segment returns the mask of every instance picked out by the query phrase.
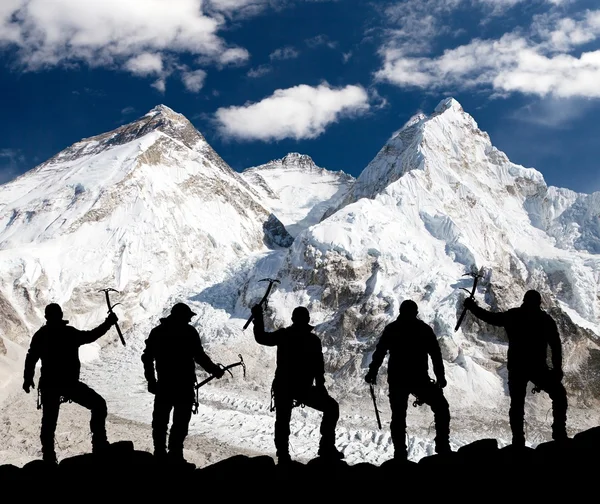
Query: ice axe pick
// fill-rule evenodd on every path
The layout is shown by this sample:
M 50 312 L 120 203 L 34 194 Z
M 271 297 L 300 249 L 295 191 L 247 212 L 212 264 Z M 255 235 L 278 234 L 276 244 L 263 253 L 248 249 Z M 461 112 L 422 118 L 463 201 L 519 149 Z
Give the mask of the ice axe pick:
M 269 278 L 265 278 L 258 281 L 260 282 L 265 281 L 269 281 L 269 285 L 264 296 L 258 304 L 258 305 L 262 305 L 266 304 L 269 295 L 272 289 L 273 284 L 276 283 L 280 283 L 280 281 L 275 279 Z M 254 316 L 253 313 L 247 321 L 243 328 L 243 330 L 245 330 L 253 319 L 255 317 Z
M 466 274 L 462 276 L 472 276 L 474 280 L 473 286 L 470 292 L 466 288 L 461 288 L 461 290 L 464 290 L 469 293 L 469 297 L 474 300 L 474 297 L 479 279 L 484 277 L 481 272 L 475 273 L 477 272 L 471 272 Z M 455 331 L 458 330 L 465 316 L 467 311 L 467 307 L 464 307 L 462 312 L 455 327 Z
M 99 292 L 104 292 L 105 294 L 106 300 L 108 307 L 108 313 L 113 313 L 113 308 L 118 305 L 123 303 L 117 303 L 113 305 L 110 304 L 109 293 L 111 291 L 119 293 L 120 292 L 115 289 L 111 288 L 108 288 L 104 289 L 100 289 Z M 115 326 L 123 346 L 127 345 L 126 344 L 119 326 L 118 323 L 115 323 Z

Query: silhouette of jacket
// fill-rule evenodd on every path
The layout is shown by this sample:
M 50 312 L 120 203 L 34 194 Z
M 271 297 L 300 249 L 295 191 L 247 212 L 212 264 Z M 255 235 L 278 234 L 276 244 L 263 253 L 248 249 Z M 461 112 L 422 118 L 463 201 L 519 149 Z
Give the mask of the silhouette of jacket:
M 389 352 L 388 369 L 388 382 L 429 382 L 428 365 L 428 356 L 432 358 L 433 370 L 438 382 L 445 381 L 445 375 L 443 361 L 440 348 L 434 331 L 428 324 L 418 319 L 406 319 L 399 315 L 397 319 L 386 326 L 373 354 L 369 369 L 376 374 L 387 352 Z
M 293 325 L 271 332 L 265 332 L 262 307 L 257 305 L 252 308 L 254 327 L 254 336 L 257 343 L 267 346 L 277 346 L 277 366 L 272 386 L 272 399 L 274 399 L 276 416 L 274 434 L 274 439 L 279 463 L 286 463 L 291 460 L 289 453 L 289 443 L 291 414 L 294 404 L 307 406 L 323 413 L 320 429 L 321 438 L 318 455 L 324 459 L 340 460 L 344 455 L 335 446 L 335 431 L 339 415 L 339 403 L 328 394 L 325 386 L 324 365 L 321 342 L 318 336 L 312 332 L 314 327 L 309 324 L 310 316 L 306 307 L 295 307 L 292 317 Z
M 556 324 L 552 317 L 542 309 L 533 309 L 522 306 L 510 309 L 504 312 L 491 312 L 480 307 L 475 303 L 469 300 L 464 303 L 475 316 L 492 325 L 505 328 L 509 343 L 507 355 L 507 370 L 530 370 L 534 372 L 538 370 L 547 368 L 547 351 L 549 346 L 552 352 L 552 362 L 554 370 L 560 371 L 562 367 L 562 353 L 560 335 Z
M 112 327 L 113 322 L 110 317 L 93 330 L 80 330 L 68 325 L 68 320 L 49 321 L 37 331 L 32 338 L 25 362 L 24 373 L 24 382 L 33 382 L 35 367 L 38 360 L 42 360 L 41 379 L 44 387 L 67 386 L 79 381 L 80 372 L 79 347 L 93 342 L 100 338 Z
M 221 374 L 221 370 L 207 355 L 203 349 L 198 331 L 188 323 L 170 315 L 160 319 L 160 324 L 152 329 L 146 341 L 146 346 L 142 355 L 145 376 L 150 386 L 158 384 L 168 388 L 193 387 L 196 380 L 195 363 L 199 364 L 210 374 Z M 156 363 L 156 376 L 155 371 L 154 363 Z
M 389 351 L 388 370 L 389 396 L 392 415 L 390 426 L 390 432 L 394 446 L 394 459 L 404 460 L 407 456 L 406 435 L 408 398 L 411 393 L 420 401 L 430 406 L 434 414 L 436 434 L 435 441 L 435 449 L 437 453 L 449 453 L 451 449 L 449 444 L 450 418 L 449 406 L 442 390 L 447 385 L 441 351 L 435 333 L 429 325 L 417 318 L 418 306 L 411 300 L 405 300 L 401 306 L 399 315 L 396 320 L 386 326 L 378 342 L 365 380 L 371 384 L 376 383 L 377 374 L 385 356 Z M 437 380 L 436 384 L 432 384 L 428 371 L 428 360 L 430 356 L 432 360 L 434 373 Z
M 548 393 L 552 401 L 553 418 L 552 435 L 554 440 L 563 440 L 568 437 L 566 429 L 566 416 L 568 405 L 566 390 L 562 382 L 563 375 L 562 366 L 562 353 L 560 337 L 556 323 L 551 316 L 539 307 L 541 297 L 537 291 L 530 290 L 525 295 L 521 306 L 502 312 L 491 312 L 478 306 L 475 300 L 467 298 L 464 304 L 476 317 L 492 325 L 505 328 L 509 342 L 507 355 L 508 385 L 510 399 L 509 419 L 512 433 L 512 445 L 520 447 L 525 446 L 524 421 L 524 406 L 527 383 L 531 380 L 537 388 Z M 549 346 L 552 352 L 552 371 L 547 364 L 547 352 Z
M 324 366 L 321 343 L 317 335 L 312 332 L 313 327 L 309 324 L 298 325 L 294 323 L 290 326 L 269 333 L 265 332 L 262 317 L 254 319 L 254 334 L 256 342 L 265 346 L 277 346 L 277 366 L 273 383 L 274 391 L 281 391 L 285 390 L 291 393 L 300 392 L 310 388 L 313 384 L 318 387 L 325 387 Z

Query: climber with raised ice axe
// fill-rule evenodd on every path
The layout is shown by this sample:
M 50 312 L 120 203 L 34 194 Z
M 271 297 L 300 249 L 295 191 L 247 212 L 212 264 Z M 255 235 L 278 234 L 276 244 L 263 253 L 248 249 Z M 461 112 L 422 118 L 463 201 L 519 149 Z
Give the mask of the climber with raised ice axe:
M 254 337 L 258 344 L 277 347 L 277 366 L 272 386 L 272 399 L 274 399 L 276 417 L 274 439 L 278 464 L 285 464 L 291 462 L 289 451 L 289 443 L 291 412 L 296 405 L 307 406 L 323 412 L 320 430 L 321 437 L 318 455 L 323 459 L 333 461 L 343 459 L 344 455 L 335 447 L 335 430 L 339 416 L 339 406 L 337 401 L 330 396 L 325 387 L 324 364 L 321 341 L 313 331 L 314 327 L 309 324 L 310 316 L 307 307 L 299 306 L 292 311 L 292 325 L 272 332 L 265 332 L 262 305 L 258 304 L 252 307 Z
M 507 365 L 510 400 L 509 419 L 512 432 L 512 445 L 518 448 L 525 447 L 524 422 L 524 403 L 528 381 L 534 382 L 534 393 L 543 390 L 548 393 L 552 401 L 553 417 L 552 436 L 555 441 L 563 441 L 568 439 L 566 428 L 567 397 L 565 388 L 562 383 L 563 378 L 561 341 L 557 326 L 553 318 L 541 308 L 542 298 L 537 290 L 529 290 L 524 294 L 522 305 L 503 312 L 491 312 L 480 307 L 471 296 L 464 301 L 464 306 L 476 317 L 492 325 L 505 328 L 508 339 Z M 552 369 L 547 366 L 547 352 L 549 346 L 552 352 Z
M 56 303 L 50 303 L 45 308 L 46 323 L 33 335 L 25 361 L 23 388 L 27 394 L 34 385 L 35 366 L 39 359 L 42 363 L 41 377 L 38 383 L 38 392 L 41 403 L 38 408 L 43 408 L 40 437 L 42 448 L 43 461 L 53 465 L 57 464 L 55 448 L 55 433 L 61 404 L 65 402 L 74 402 L 90 410 L 91 414 L 90 427 L 92 435 L 92 450 L 95 455 L 107 454 L 110 444 L 107 439 L 106 430 L 107 406 L 105 399 L 80 380 L 80 369 L 79 348 L 83 345 L 92 343 L 107 333 L 110 328 L 118 322 L 118 316 L 112 311 L 100 325 L 90 330 L 80 330 L 70 325 L 68 320 L 64 320 L 62 308 Z

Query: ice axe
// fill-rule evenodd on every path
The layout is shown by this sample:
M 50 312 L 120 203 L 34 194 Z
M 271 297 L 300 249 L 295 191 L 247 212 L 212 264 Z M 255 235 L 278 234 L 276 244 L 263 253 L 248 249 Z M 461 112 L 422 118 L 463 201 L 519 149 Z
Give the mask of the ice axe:
M 212 380 L 217 376 L 212 375 L 201 382 L 195 384 L 195 388 L 196 398 L 193 407 L 192 413 L 197 415 L 199 406 L 199 388 Z M 233 376 L 230 369 L 237 366 L 242 366 L 243 370 L 243 375 L 245 379 L 246 375 L 246 366 L 244 362 L 241 354 L 237 354 L 241 361 L 234 363 L 227 366 L 218 365 L 223 371 L 227 371 L 231 376 Z
M 113 308 L 118 305 L 123 303 L 117 303 L 113 305 L 110 304 L 109 293 L 109 291 L 111 291 L 119 293 L 120 292 L 115 289 L 111 288 L 108 288 L 104 289 L 100 289 L 99 292 L 104 292 L 105 294 L 106 300 L 108 307 L 108 313 L 113 313 Z M 115 323 L 115 326 L 123 346 L 127 345 L 126 344 L 119 326 L 118 323 Z
M 265 278 L 260 280 L 258 281 L 260 282 L 265 281 L 269 281 L 269 285 L 264 296 L 258 304 L 259 305 L 266 305 L 267 300 L 270 293 L 272 289 L 273 284 L 276 283 L 280 283 L 280 281 L 275 279 L 269 278 Z M 247 321 L 243 328 L 243 330 L 245 330 L 253 319 L 255 317 L 254 316 L 253 313 Z
M 474 295 L 476 291 L 478 280 L 484 276 L 481 274 L 482 270 L 478 272 L 473 271 L 462 275 L 465 276 L 470 276 L 474 278 L 473 286 L 471 292 L 464 288 L 460 288 L 468 293 L 469 293 L 469 298 L 474 299 Z M 455 331 L 458 330 L 465 316 L 467 311 L 467 307 L 464 307 L 462 312 L 455 327 Z
M 223 371 L 227 371 L 231 376 L 233 376 L 230 369 L 237 366 L 242 366 L 243 370 L 243 375 L 245 379 L 246 375 L 246 367 L 241 354 L 237 354 L 241 361 L 226 366 L 218 365 Z M 215 374 L 210 376 L 201 382 L 196 384 L 195 385 L 196 390 L 198 389 L 215 378 Z
M 382 426 L 379 413 L 377 406 L 375 394 L 373 384 L 370 384 L 370 392 L 372 399 L 375 411 L 377 422 L 379 429 L 382 429 Z

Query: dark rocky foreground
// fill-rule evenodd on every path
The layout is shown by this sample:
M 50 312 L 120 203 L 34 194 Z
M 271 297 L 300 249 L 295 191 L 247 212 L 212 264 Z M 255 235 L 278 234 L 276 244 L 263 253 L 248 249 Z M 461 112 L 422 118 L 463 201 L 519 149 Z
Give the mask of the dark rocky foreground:
M 510 446 L 499 449 L 495 439 L 482 439 L 447 455 L 435 455 L 421 459 L 418 463 L 387 461 L 380 466 L 364 463 L 350 465 L 342 461 L 327 462 L 317 458 L 305 464 L 294 462 L 288 466 L 280 466 L 269 456 L 236 456 L 202 468 L 180 468 L 158 464 L 150 453 L 135 450 L 130 442 L 120 442 L 103 458 L 89 454 L 63 459 L 58 466 L 48 466 L 38 459 L 20 468 L 13 465 L 0 465 L 0 488 L 12 496 L 28 500 L 49 500 L 75 498 L 79 500 L 122 499 L 125 495 L 145 500 L 182 499 L 201 499 L 206 496 L 226 502 L 236 499 L 271 501 L 308 499 L 321 502 L 342 499 L 352 501 L 368 499 L 387 501 L 390 497 L 461 500 L 491 500 L 551 498 L 553 502 L 566 497 L 572 502 L 577 495 L 586 495 L 595 500 L 600 486 L 600 426 L 580 433 L 563 443 L 549 442 L 530 448 L 518 450 Z

